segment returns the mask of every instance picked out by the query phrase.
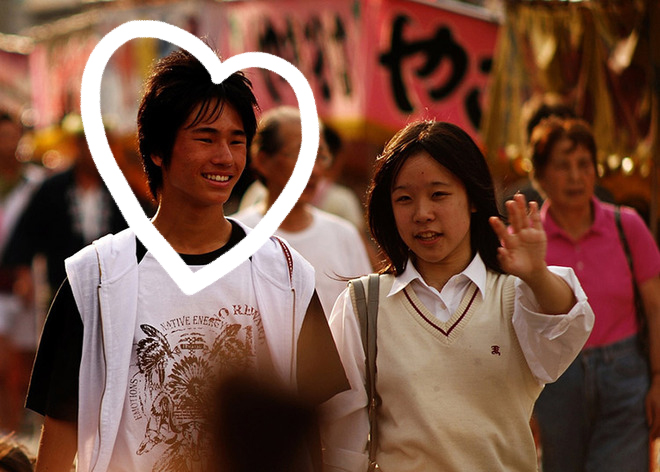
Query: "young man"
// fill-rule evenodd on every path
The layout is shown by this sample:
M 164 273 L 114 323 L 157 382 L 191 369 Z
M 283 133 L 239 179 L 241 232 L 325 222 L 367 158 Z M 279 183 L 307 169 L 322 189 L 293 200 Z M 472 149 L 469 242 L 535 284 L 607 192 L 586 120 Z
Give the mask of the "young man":
M 313 285 L 313 272 L 308 263 L 279 240 L 272 238 L 254 255 L 229 274 L 193 296 L 186 296 L 129 230 L 103 238 L 66 261 L 68 280 L 61 288 L 49 314 L 34 369 L 27 406 L 46 416 L 35 470 L 68 470 L 77 451 L 78 470 L 111 471 L 211 470 L 214 425 L 210 424 L 217 384 L 226 376 L 252 374 L 279 386 L 296 390 L 302 401 L 318 404 L 348 385 Z M 234 246 L 250 230 L 224 217 L 223 206 L 245 166 L 247 150 L 256 131 L 255 100 L 249 80 L 239 71 L 216 86 L 201 63 L 186 51 L 176 51 L 158 62 L 148 84 L 138 112 L 139 145 L 150 188 L 159 205 L 152 223 L 193 269 L 209 263 Z

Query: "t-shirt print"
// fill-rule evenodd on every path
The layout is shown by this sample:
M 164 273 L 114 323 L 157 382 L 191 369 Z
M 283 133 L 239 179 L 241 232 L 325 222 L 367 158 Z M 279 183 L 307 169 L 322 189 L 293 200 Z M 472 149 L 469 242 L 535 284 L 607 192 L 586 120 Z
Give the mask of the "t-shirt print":
M 187 315 L 168 320 L 157 326 L 142 324 L 139 329 L 145 334 L 134 346 L 137 361 L 134 367 L 136 371 L 129 381 L 129 402 L 133 419 L 144 426 L 144 437 L 134 452 L 138 455 L 149 454 L 157 445 L 161 445 L 153 470 L 196 470 L 205 463 L 211 435 L 209 429 L 209 406 L 213 405 L 216 387 L 223 374 L 247 372 L 256 368 L 256 343 L 263 344 L 263 332 L 259 311 L 251 306 L 234 307 L 222 308 L 216 316 L 198 315 Z
M 211 470 L 214 413 L 213 408 L 217 403 L 219 382 L 225 375 L 272 371 L 272 363 L 265 337 L 261 314 L 256 302 L 249 267 L 236 268 L 246 277 L 221 279 L 191 298 L 183 294 L 162 269 L 147 255 L 140 264 L 139 271 L 149 270 L 149 277 L 140 277 L 138 312 L 130 364 L 128 388 L 112 462 L 112 470 L 169 471 L 186 472 Z

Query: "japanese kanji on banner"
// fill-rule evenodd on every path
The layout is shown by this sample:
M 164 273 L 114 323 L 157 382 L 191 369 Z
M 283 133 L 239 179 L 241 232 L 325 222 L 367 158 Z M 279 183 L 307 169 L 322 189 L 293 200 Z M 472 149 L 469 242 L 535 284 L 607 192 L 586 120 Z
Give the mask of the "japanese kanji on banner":
M 356 2 L 347 0 L 330 3 L 316 0 L 303 3 L 293 0 L 275 2 L 259 1 L 228 3 L 203 19 L 206 25 L 215 24 L 221 51 L 227 56 L 246 51 L 264 51 L 280 56 L 296 65 L 310 81 L 321 117 L 346 124 L 375 126 L 392 132 L 415 118 L 433 118 L 451 121 L 466 128 L 476 137 L 481 117 L 481 108 L 495 45 L 498 24 L 491 20 L 453 12 L 434 6 L 413 1 L 393 0 Z M 295 104 L 295 97 L 286 83 L 269 71 L 253 71 L 251 75 L 263 108 L 281 104 Z
M 344 132 L 359 140 L 372 135 L 390 135 L 410 121 L 419 118 L 433 118 L 451 121 L 463 127 L 479 140 L 478 131 L 499 24 L 477 7 L 467 12 L 452 11 L 447 7 L 412 0 L 307 0 L 252 0 L 231 2 L 208 2 L 201 8 L 193 8 L 181 3 L 159 6 L 110 10 L 103 16 L 90 17 L 88 26 L 37 44 L 30 60 L 33 78 L 33 101 L 41 126 L 56 122 L 64 114 L 77 111 L 81 71 L 92 47 L 104 34 L 125 21 L 138 17 L 156 19 L 179 26 L 206 40 L 225 58 L 248 51 L 267 52 L 286 59 L 301 70 L 312 87 L 320 117 L 341 127 Z M 102 104 L 105 118 L 116 123 L 123 132 L 134 122 L 139 89 L 151 61 L 171 50 L 172 44 L 150 39 L 135 39 L 118 50 L 105 71 Z M 273 72 L 256 68 L 248 72 L 263 111 L 280 104 L 297 104 L 291 87 Z

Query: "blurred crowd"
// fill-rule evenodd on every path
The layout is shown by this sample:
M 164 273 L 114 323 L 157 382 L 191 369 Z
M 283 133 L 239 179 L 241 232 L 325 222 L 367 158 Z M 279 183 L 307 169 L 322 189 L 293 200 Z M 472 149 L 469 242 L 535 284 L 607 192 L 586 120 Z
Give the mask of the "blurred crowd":
M 38 132 L 25 126 L 20 117 L 0 112 L 0 435 L 8 435 L 0 445 L 0 471 L 9 459 L 16 465 L 5 470 L 31 470 L 41 418 L 23 407 L 40 335 L 48 308 L 65 277 L 64 260 L 105 234 L 118 233 L 128 226 L 93 163 L 79 115 L 69 114 L 55 127 Z M 552 239 L 582 239 L 599 216 L 600 204 L 617 205 L 611 192 L 597 183 L 596 146 L 588 124 L 580 120 L 568 104 L 544 101 L 529 114 L 526 126 L 533 166 L 531 173 L 502 190 L 498 206 L 503 214 L 512 208 L 510 203 L 523 193 L 528 201 L 537 201 L 547 225 L 550 242 L 549 261 L 557 265 L 576 266 L 583 263 L 564 256 L 568 249 L 556 249 Z M 307 187 L 277 233 L 315 267 L 316 287 L 324 312 L 330 314 L 348 279 L 368 274 L 381 267 L 383 253 L 371 237 L 365 215 L 365 188 L 357 192 L 341 183 L 342 138 L 334 128 L 322 124 L 318 156 Z M 296 109 L 282 106 L 262 114 L 245 175 L 225 206 L 225 213 L 254 228 L 280 195 L 293 170 L 301 142 L 300 115 Z M 557 387 L 543 394 L 532 423 L 540 445 L 545 437 L 544 471 L 572 470 L 558 459 L 566 449 L 567 439 L 552 441 L 565 428 L 590 428 L 594 426 L 559 424 L 553 412 L 567 399 L 548 399 Z M 122 170 L 149 218 L 156 212 L 132 139 L 119 138 L 109 128 L 106 133 Z M 659 276 L 650 266 L 640 275 L 622 262 L 619 273 L 629 270 L 628 276 L 613 279 L 612 284 L 639 283 L 640 303 L 655 311 L 653 289 L 644 283 Z M 585 359 L 594 359 L 588 348 L 612 347 L 637 331 L 634 320 L 626 319 L 627 328 L 613 327 L 614 333 L 600 333 L 587 344 Z M 590 298 L 599 296 L 598 309 L 610 316 L 607 296 L 591 278 L 595 268 L 586 268 L 582 284 Z M 554 146 L 564 142 L 572 143 L 567 156 L 577 148 L 587 153 L 580 167 L 569 159 L 553 167 Z M 302 415 L 300 428 L 310 428 L 311 412 L 275 394 L 267 400 Z M 639 227 L 635 234 L 652 250 L 649 236 Z M 649 220 L 646 213 L 643 220 L 632 216 L 633 210 L 627 209 L 624 217 L 636 223 Z M 584 450 L 574 451 L 574 456 L 584 455 L 589 446 L 581 445 Z M 567 218 L 582 213 L 583 220 Z M 245 395 L 231 390 L 227 395 Z M 569 440 L 576 448 L 581 441 Z M 649 388 L 646 383 L 640 402 Z M 640 266 L 638 255 L 633 261 Z M 582 267 L 575 270 L 582 276 Z

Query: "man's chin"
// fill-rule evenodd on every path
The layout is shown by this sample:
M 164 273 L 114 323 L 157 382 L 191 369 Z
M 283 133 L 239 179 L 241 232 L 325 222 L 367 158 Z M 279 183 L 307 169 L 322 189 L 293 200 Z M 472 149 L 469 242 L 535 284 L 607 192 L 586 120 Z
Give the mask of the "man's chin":
M 301 195 L 299 200 L 301 201 L 305 201 L 307 203 L 311 202 L 314 198 L 316 194 L 317 190 L 317 185 L 311 186 L 308 185 L 304 190 Z

